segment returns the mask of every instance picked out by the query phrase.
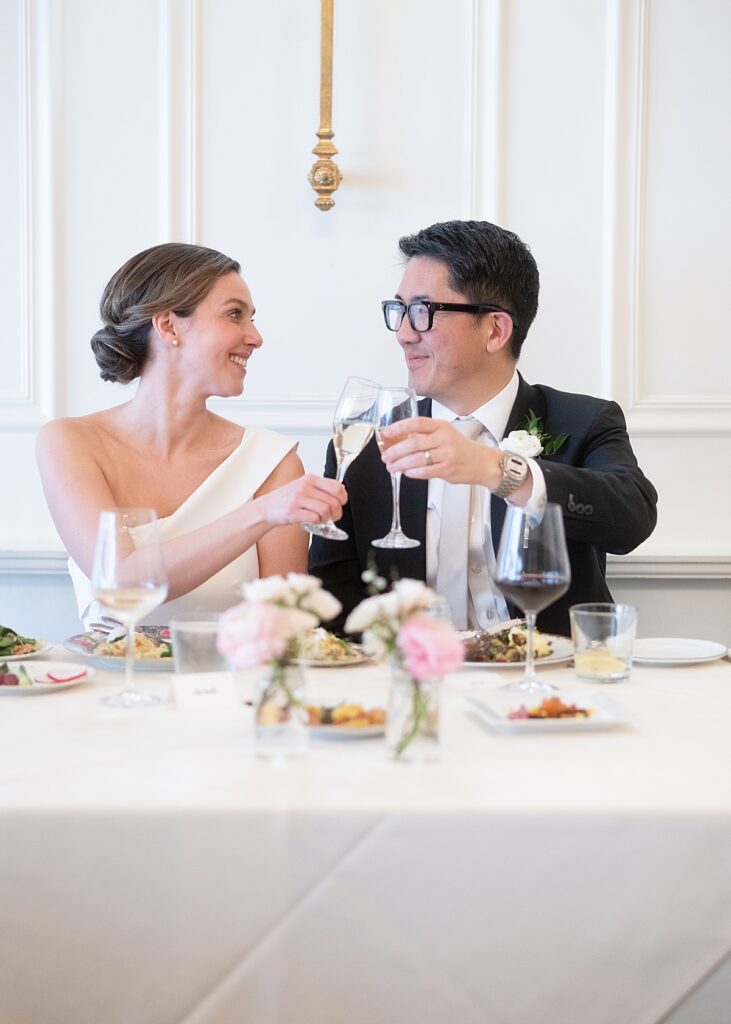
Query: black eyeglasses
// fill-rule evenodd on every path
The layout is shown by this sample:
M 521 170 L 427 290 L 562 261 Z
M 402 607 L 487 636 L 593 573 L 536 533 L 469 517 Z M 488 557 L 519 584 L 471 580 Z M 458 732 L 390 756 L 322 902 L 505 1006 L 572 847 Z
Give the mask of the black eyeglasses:
M 398 331 L 402 324 L 404 315 L 408 314 L 409 322 L 413 330 L 422 333 L 432 329 L 434 313 L 438 311 L 453 311 L 475 313 L 502 312 L 510 316 L 514 326 L 518 323 L 512 312 L 496 305 L 480 305 L 457 303 L 445 303 L 422 300 L 412 302 L 407 305 L 397 300 L 383 300 L 382 306 L 386 327 L 391 331 Z

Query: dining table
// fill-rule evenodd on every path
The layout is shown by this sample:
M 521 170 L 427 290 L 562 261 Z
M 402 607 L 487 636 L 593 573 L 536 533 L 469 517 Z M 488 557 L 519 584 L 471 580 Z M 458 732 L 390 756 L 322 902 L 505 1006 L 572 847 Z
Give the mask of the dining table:
M 570 661 L 538 668 L 567 701 L 604 703 L 615 711 L 603 728 L 497 730 L 477 712 L 473 699 L 489 704 L 516 675 L 514 668 L 465 668 L 443 681 L 439 758 L 405 763 L 389 755 L 383 736 L 344 731 L 311 739 L 306 757 L 257 757 L 252 709 L 256 672 L 237 673 L 233 707 L 178 707 L 167 671 L 138 671 L 141 687 L 162 699 L 154 706 L 128 710 L 105 706 L 99 699 L 120 687 L 121 673 L 56 645 L 44 658 L 96 669 L 66 689 L 0 696 L 0 1021 L 4 1024 L 562 1024 L 720 1024 L 731 1019 L 731 662 L 725 657 L 693 664 L 634 664 L 629 680 L 614 685 L 578 681 Z M 385 708 L 390 684 L 387 663 L 306 668 L 309 701 L 326 705 L 347 701 Z

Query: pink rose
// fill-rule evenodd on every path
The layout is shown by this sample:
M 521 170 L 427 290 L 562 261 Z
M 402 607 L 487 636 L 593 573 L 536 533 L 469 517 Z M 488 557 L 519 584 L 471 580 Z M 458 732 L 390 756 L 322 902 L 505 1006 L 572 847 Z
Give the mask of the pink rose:
M 292 623 L 287 613 L 269 603 L 243 602 L 223 612 L 220 620 L 217 638 L 217 646 L 219 651 L 234 668 L 243 668 L 269 662 L 282 656 L 293 634 Z
M 404 656 L 404 666 L 411 676 L 418 680 L 439 679 L 457 668 L 463 660 L 463 646 L 462 642 L 452 627 L 425 614 L 419 614 L 411 617 L 401 628 L 397 637 L 397 643 Z

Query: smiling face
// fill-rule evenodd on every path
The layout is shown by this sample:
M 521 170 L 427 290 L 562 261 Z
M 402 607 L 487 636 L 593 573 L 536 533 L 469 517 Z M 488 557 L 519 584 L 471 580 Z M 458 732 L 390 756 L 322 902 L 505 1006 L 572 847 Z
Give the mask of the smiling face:
M 494 316 L 490 314 L 476 317 L 472 313 L 437 311 L 434 315 L 432 329 L 422 332 L 414 331 L 406 315 L 396 335 L 406 360 L 410 385 L 419 395 L 431 397 L 460 415 L 472 412 L 500 390 L 512 375 L 514 364 L 503 346 L 496 350 L 494 342 Z M 396 297 L 406 305 L 416 300 L 430 300 L 435 302 L 470 303 L 469 297 L 449 287 L 447 266 L 440 261 L 422 257 L 412 257 L 407 263 Z
M 253 321 L 255 311 L 248 287 L 238 273 L 229 273 L 219 278 L 189 318 L 178 318 L 177 331 L 181 346 L 180 353 L 189 363 L 191 371 L 205 375 L 209 394 L 223 397 L 240 395 L 243 389 L 248 359 L 254 350 L 263 344 L 262 338 Z

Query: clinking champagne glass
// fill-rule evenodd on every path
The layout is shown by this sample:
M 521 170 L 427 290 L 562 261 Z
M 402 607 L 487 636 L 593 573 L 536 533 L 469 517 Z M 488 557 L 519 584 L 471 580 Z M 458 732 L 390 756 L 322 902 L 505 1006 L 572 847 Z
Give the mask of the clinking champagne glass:
M 533 635 L 537 614 L 556 600 L 568 589 L 571 575 L 564 530 L 562 510 L 558 504 L 547 503 L 541 512 L 534 516 L 528 515 L 524 509 L 514 506 L 509 507 L 502 531 L 497 557 L 495 580 L 504 596 L 519 607 L 525 614 L 527 631 L 525 675 L 519 682 L 505 685 L 500 689 L 528 696 L 542 697 L 556 692 L 557 688 L 539 679 L 535 672 L 533 653 Z
M 349 377 L 346 381 L 337 403 L 333 419 L 333 443 L 337 463 L 336 480 L 341 483 L 349 466 L 370 440 L 374 431 L 375 415 L 379 386 L 372 381 L 357 377 Z M 304 529 L 321 537 L 333 540 L 345 540 L 349 536 L 330 519 L 326 523 L 314 524 L 302 524 Z
M 165 600 L 167 593 L 167 580 L 158 533 L 156 511 L 144 508 L 120 508 L 100 512 L 98 532 L 91 581 L 94 598 L 112 615 L 126 626 L 125 684 L 121 692 L 102 699 L 103 703 L 121 707 L 137 707 L 157 703 L 160 698 L 141 692 L 134 677 L 134 629 L 137 622 Z
M 379 448 L 382 452 L 390 443 L 382 436 L 382 429 L 395 422 L 418 416 L 417 398 L 413 389 L 406 387 L 390 387 L 379 389 L 376 425 L 376 437 Z M 392 495 L 392 519 L 390 531 L 387 535 L 372 542 L 374 547 L 401 549 L 420 546 L 420 541 L 407 537 L 402 530 L 400 520 L 400 492 L 401 472 L 391 473 Z

